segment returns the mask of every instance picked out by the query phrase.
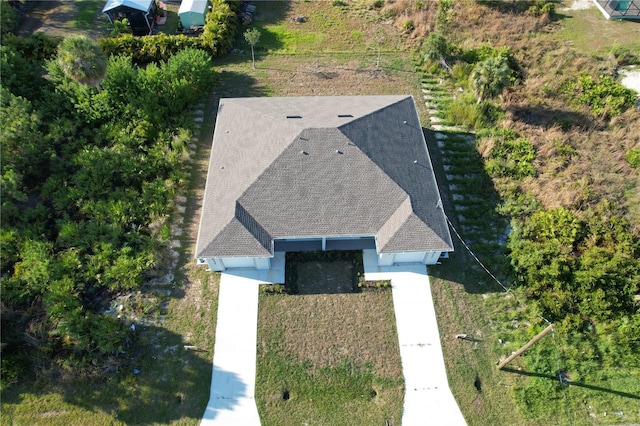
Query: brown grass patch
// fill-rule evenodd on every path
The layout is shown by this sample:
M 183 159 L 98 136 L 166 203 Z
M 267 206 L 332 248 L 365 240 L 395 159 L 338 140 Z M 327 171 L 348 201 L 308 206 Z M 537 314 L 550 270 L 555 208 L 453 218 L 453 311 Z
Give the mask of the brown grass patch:
M 259 318 L 261 329 L 274 328 L 281 332 L 285 352 L 291 354 L 302 362 L 309 361 L 317 368 L 340 366 L 346 359 L 358 365 L 372 365 L 375 373 L 380 376 L 394 379 L 402 376 L 401 366 L 391 292 L 383 293 L 331 294 L 288 296 L 269 296 L 261 299 Z

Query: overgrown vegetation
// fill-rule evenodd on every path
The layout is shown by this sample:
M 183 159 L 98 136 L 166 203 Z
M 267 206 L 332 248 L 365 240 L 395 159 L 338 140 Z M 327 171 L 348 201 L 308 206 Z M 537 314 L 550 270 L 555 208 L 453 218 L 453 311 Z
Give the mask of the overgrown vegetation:
M 539 2 L 481 2 L 475 5 L 475 13 L 520 21 L 521 28 L 531 28 L 523 34 L 511 33 L 502 38 L 504 47 L 490 49 L 515 53 L 509 58 L 512 88 L 493 91 L 503 95 L 487 109 L 466 91 L 479 92 L 473 78 L 475 64 L 483 62 L 474 52 L 487 41 L 478 30 L 479 21 L 454 20 L 457 31 L 437 43 L 447 60 L 447 66 L 434 62 L 433 35 L 425 42 L 427 53 L 422 69 L 446 79 L 455 99 L 443 103 L 448 122 L 458 121 L 476 130 L 476 148 L 484 160 L 484 166 L 503 200 L 496 210 L 511 220 L 512 231 L 506 248 L 513 270 L 499 268 L 479 244 L 473 246 L 505 282 L 510 283 L 516 295 L 489 297 L 485 305 L 492 313 L 492 329 L 497 331 L 495 350 L 506 355 L 523 344 L 546 325 L 542 317 L 556 324 L 555 340 L 535 347 L 516 364 L 530 376 L 512 380 L 511 394 L 525 420 L 542 424 L 552 422 L 583 424 L 595 417 L 602 421 L 603 406 L 621 410 L 617 421 L 637 421 L 637 410 L 622 410 L 622 406 L 635 407 L 638 389 L 625 379 L 626 375 L 637 376 L 640 366 L 634 356 L 640 349 L 637 338 L 640 319 L 637 295 L 640 291 L 640 259 L 637 215 L 629 215 L 627 206 L 639 203 L 636 188 L 637 172 L 632 171 L 636 158 L 638 112 L 632 108 L 637 96 L 612 77 L 620 63 L 633 63 L 638 56 L 618 46 L 621 62 L 596 55 L 588 57 L 539 32 L 540 27 L 554 34 L 553 7 Z M 610 385 L 618 397 L 601 397 L 589 392 L 588 388 L 606 390 Z
M 214 77 L 210 59 L 203 51 L 187 49 L 160 63 L 137 69 L 128 56 L 115 56 L 110 59 L 99 90 L 66 77 L 74 70 L 62 70 L 54 59 L 45 64 L 37 57 L 25 57 L 11 45 L 2 45 L 2 69 L 21 69 L 26 75 L 3 79 L 1 119 L 2 137 L 2 336 L 2 384 L 4 388 L 36 368 L 41 372 L 93 375 L 112 374 L 134 336 L 127 323 L 105 313 L 114 294 L 139 288 L 142 282 L 158 274 L 168 236 L 168 221 L 174 210 L 173 200 L 185 183 L 184 167 L 191 135 L 190 107 L 211 87 Z M 46 79 L 41 76 L 46 65 L 48 73 Z
M 336 6 L 313 2 L 281 3 L 258 9 L 274 19 L 254 22 L 261 32 L 261 67 L 252 72 L 247 57 L 232 56 L 219 60 L 232 97 L 253 86 L 252 95 L 370 94 L 420 92 L 404 50 L 430 34 L 441 34 L 442 56 L 428 57 L 421 71 L 445 80 L 451 103 L 443 106 L 447 121 L 476 129 L 475 147 L 467 134 L 454 134 L 448 147 L 454 169 L 464 171 L 450 183 L 466 194 L 452 201 L 465 212 L 463 237 L 505 284 L 512 284 L 510 294 L 496 292 L 489 279 L 461 250 L 429 273 L 439 275 L 432 283 L 450 385 L 469 424 L 570 424 L 637 423 L 640 390 L 637 361 L 628 355 L 637 353 L 638 304 L 632 301 L 637 292 L 640 197 L 638 190 L 638 112 L 619 103 L 577 84 L 581 74 L 598 86 L 608 79 L 615 84 L 616 67 L 640 61 L 627 23 L 604 21 L 596 11 L 554 13 L 544 2 L 462 1 L 421 2 L 341 2 Z M 101 93 L 66 80 L 54 70 L 49 81 L 41 78 L 43 61 L 55 57 L 57 42 L 40 35 L 25 39 L 2 35 L 3 116 L 15 136 L 3 136 L 3 238 L 2 244 L 3 342 L 10 338 L 14 346 L 3 346 L 3 385 L 21 377 L 35 365 L 38 379 L 53 371 L 69 373 L 68 365 L 83 357 L 90 365 L 73 371 L 106 374 L 110 365 L 117 369 L 125 355 L 114 357 L 115 365 L 90 342 L 88 351 L 57 335 L 50 336 L 61 355 L 49 363 L 47 306 L 66 312 L 65 299 L 96 300 L 79 311 L 92 317 L 82 323 L 91 327 L 113 293 L 139 283 L 128 273 L 122 283 L 111 274 L 117 264 L 127 271 L 148 260 L 154 265 L 170 231 L 165 219 L 171 210 L 171 195 L 184 185 L 185 175 L 170 168 L 185 151 L 181 144 L 171 148 L 178 127 L 178 140 L 188 139 L 188 125 L 181 113 L 159 120 L 155 111 L 173 107 L 160 62 L 147 72 L 112 59 L 126 88 L 144 82 L 145 89 L 115 91 L 118 79 L 105 78 Z M 321 412 L 335 424 L 355 417 L 372 420 L 368 423 L 399 422 L 402 402 L 399 362 L 396 348 L 376 346 L 378 342 L 398 343 L 392 330 L 380 328 L 393 323 L 389 291 L 349 295 L 283 296 L 283 287 L 274 287 L 275 295 L 262 295 L 257 398 L 264 423 L 300 423 Z M 103 384 L 43 392 L 34 389 L 3 392 L 3 420 L 35 424 L 47 420 L 103 423 L 198 422 L 206 400 L 210 354 L 183 351 L 178 344 L 193 344 L 210 349 L 210 314 L 215 311 L 215 288 L 196 282 L 202 299 L 181 301 L 168 315 L 185 318 L 183 327 L 161 341 L 168 346 L 161 351 L 145 340 L 146 356 L 131 353 L 129 366 L 142 367 L 142 374 Z M 468 79 L 475 65 L 491 56 L 508 56 L 511 85 L 496 98 L 477 103 Z M 6 288 L 18 262 L 19 278 L 29 283 L 66 276 L 90 282 L 95 293 L 72 294 L 78 287 L 56 284 L 57 293 L 44 299 L 45 285 L 16 305 L 5 304 L 5 294 L 13 294 L 11 304 L 36 286 Z M 495 361 L 515 350 L 547 325 L 540 315 L 555 322 L 557 330 L 512 363 L 512 371 L 495 371 Z M 149 165 L 160 174 L 141 203 L 152 202 L 147 212 L 130 203 L 147 175 L 135 175 Z M 162 41 L 133 61 L 141 64 L 168 59 L 172 41 Z M 69 243 L 95 235 L 114 235 L 112 249 L 80 242 L 81 254 L 71 254 Z M 511 218 L 514 232 L 506 248 L 492 242 Z M 65 178 L 25 190 L 23 182 L 42 182 L 51 169 Z M 132 342 L 140 336 L 110 320 L 104 322 Z M 386 36 L 374 45 L 367 25 L 382 28 Z M 75 182 L 101 182 L 105 185 L 74 193 Z M 381 298 L 340 305 L 337 300 L 363 296 Z M 318 378 L 324 396 L 320 404 L 312 403 Z M 351 400 L 361 411 L 333 405 L 336 400 Z M 382 48 L 380 69 L 367 51 Z M 60 194 L 55 203 L 70 207 L 65 216 L 46 194 Z M 4 231 L 9 219 L 25 225 L 17 231 Z M 135 215 L 137 229 L 125 228 L 128 211 Z M 617 86 L 604 83 L 615 98 L 625 98 Z M 10 144 L 20 134 L 29 134 L 29 144 Z M 583 14 L 595 19 L 563 19 L 561 14 Z M 88 266 L 74 267 L 89 254 L 95 258 Z M 295 15 L 309 18 L 303 25 L 289 22 Z M 453 336 L 461 331 L 474 338 L 463 341 Z M 141 275 L 145 280 L 158 273 L 153 267 Z M 156 105 L 151 90 L 160 90 L 160 106 Z M 91 169 L 100 160 L 116 166 Z M 133 309 L 144 309 L 144 303 L 135 298 Z M 15 158 L 17 163 L 5 169 L 6 158 Z M 37 320 L 27 325 L 24 316 L 33 314 Z M 134 175 L 118 174 L 121 164 Z M 344 306 L 345 315 L 334 315 L 337 306 Z M 123 193 L 122 212 L 114 208 Z M 384 311 L 383 317 L 358 317 Z M 158 211 L 150 223 L 145 214 Z M 163 326 L 149 332 L 168 333 Z M 424 104 L 416 102 L 424 119 Z M 604 111 L 592 111 L 601 101 Z M 123 110 L 114 105 L 133 104 Z

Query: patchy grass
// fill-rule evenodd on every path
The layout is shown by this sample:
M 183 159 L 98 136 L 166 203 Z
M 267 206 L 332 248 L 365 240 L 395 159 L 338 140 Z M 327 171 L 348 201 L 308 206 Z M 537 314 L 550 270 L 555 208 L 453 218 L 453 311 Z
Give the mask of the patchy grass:
M 340 424 L 349 418 L 356 424 L 383 424 L 387 419 L 391 425 L 400 425 L 404 391 L 391 291 L 373 293 L 298 295 L 261 295 L 259 305 L 256 398 L 263 425 L 295 424 L 316 424 L 327 425 Z
M 605 55 L 614 47 L 624 47 L 640 52 L 640 23 L 626 20 L 607 20 L 597 8 L 594 6 L 585 10 L 564 11 L 560 12 L 565 16 L 561 21 L 563 26 L 560 35 L 572 44 L 575 48 L 583 53 Z
M 93 25 L 96 25 L 96 20 L 101 14 L 102 9 L 105 3 L 101 0 L 78 0 L 76 3 L 76 12 L 74 18 L 68 22 L 68 26 L 78 28 L 87 28 Z
M 345 52 L 360 53 L 380 48 L 385 51 L 398 50 L 407 51 L 407 46 L 393 26 L 380 24 L 378 15 L 372 11 L 356 7 L 335 7 L 326 2 L 272 2 L 268 3 L 258 3 L 256 18 L 252 25 L 263 33 L 256 50 L 275 53 Z M 299 23 L 297 19 L 305 21 Z
M 178 297 L 169 302 L 166 322 L 153 326 L 138 325 L 136 350 L 130 354 L 130 361 L 117 375 L 104 382 L 89 381 L 69 383 L 42 378 L 10 388 L 2 394 L 2 424 L 95 425 L 160 424 L 199 424 L 208 399 L 210 382 L 211 368 L 213 334 L 215 329 L 215 315 L 219 276 L 189 267 L 190 282 L 183 285 L 196 287 L 189 298 L 179 298 L 185 286 L 176 291 Z M 183 349 L 184 344 L 196 346 L 200 350 L 190 351 Z

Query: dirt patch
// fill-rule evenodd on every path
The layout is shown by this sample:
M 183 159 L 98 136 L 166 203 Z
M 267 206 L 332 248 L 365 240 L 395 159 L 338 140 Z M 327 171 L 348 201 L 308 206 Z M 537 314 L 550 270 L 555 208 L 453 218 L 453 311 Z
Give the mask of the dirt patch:
M 353 263 L 344 261 L 337 261 L 333 262 L 311 262 L 301 263 L 297 265 L 298 277 L 298 290 L 299 294 L 336 294 L 352 293 L 357 286 L 352 279 L 354 267 Z
M 618 72 L 621 76 L 621 84 L 626 87 L 630 89 L 635 91 L 640 97 L 640 67 L 629 67 L 622 69 Z
M 88 22 L 78 22 L 76 19 L 80 13 L 79 2 L 73 1 L 39 1 L 27 14 L 17 33 L 22 36 L 27 36 L 34 33 L 41 32 L 53 37 L 64 37 L 73 34 L 83 34 L 90 38 L 95 39 L 106 36 L 111 30 L 109 21 L 107 17 L 101 13 L 103 5 L 103 2 L 89 2 L 83 7 L 90 7 L 96 11 L 91 10 L 85 11 L 90 17 L 93 12 L 93 19 Z
M 573 10 L 582 10 L 589 9 L 594 6 L 592 0 L 574 0 L 570 7 L 567 7 L 560 9 L 564 11 Z

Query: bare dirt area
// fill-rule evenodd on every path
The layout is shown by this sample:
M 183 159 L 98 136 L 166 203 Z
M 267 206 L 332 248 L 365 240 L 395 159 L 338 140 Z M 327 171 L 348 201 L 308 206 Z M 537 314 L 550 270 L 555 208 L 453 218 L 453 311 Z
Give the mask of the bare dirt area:
M 27 36 L 34 33 L 41 32 L 53 37 L 64 37 L 73 34 L 83 34 L 91 38 L 96 39 L 107 35 L 110 31 L 108 18 L 101 13 L 102 8 L 95 1 L 87 5 L 95 8 L 95 14 L 92 16 L 92 10 L 88 10 L 86 13 L 93 18 L 88 22 L 78 22 L 76 19 L 80 11 L 80 2 L 64 0 L 66 1 L 38 1 L 34 7 L 28 12 L 17 33 L 22 36 Z
M 307 262 L 298 264 L 298 288 L 299 294 L 320 294 L 335 293 L 340 294 L 353 292 L 355 284 L 352 279 L 354 266 L 352 262 L 342 261 L 336 261 L 332 262 Z

